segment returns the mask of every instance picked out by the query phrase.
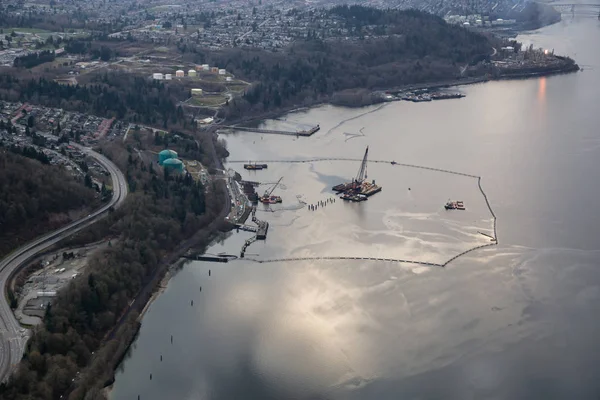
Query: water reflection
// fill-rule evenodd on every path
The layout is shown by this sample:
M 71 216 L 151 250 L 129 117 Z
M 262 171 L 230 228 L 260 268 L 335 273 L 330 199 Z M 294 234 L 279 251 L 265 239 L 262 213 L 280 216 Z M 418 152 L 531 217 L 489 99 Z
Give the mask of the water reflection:
M 141 399 L 382 399 L 426 398 L 431 399 L 499 398 L 530 399 L 594 398 L 600 390 L 595 370 L 600 360 L 600 325 L 593 316 L 600 312 L 600 256 L 597 240 L 600 235 L 600 214 L 593 211 L 600 192 L 597 182 L 600 148 L 597 144 L 599 69 L 538 80 L 505 81 L 465 88 L 466 99 L 428 104 L 395 103 L 356 119 L 362 111 L 325 107 L 287 117 L 306 123 L 320 123 L 324 133 L 305 141 L 266 137 L 258 146 L 258 138 L 239 134 L 228 138 L 229 149 L 236 159 L 272 159 L 362 154 L 367 143 L 377 158 L 444 168 L 478 174 L 499 218 L 500 247 L 475 252 L 442 270 L 379 262 L 312 262 L 257 264 L 245 261 L 221 265 L 192 263 L 171 281 L 168 288 L 146 315 L 136 348 L 116 378 L 113 400 Z M 261 213 L 273 224 L 266 243 L 257 243 L 249 251 L 266 258 L 305 254 L 407 255 L 434 259 L 482 236 L 476 232 L 490 223 L 483 214 L 477 215 L 478 198 L 464 199 L 473 212 L 451 215 L 439 210 L 451 192 L 469 196 L 472 182 L 370 165 L 368 170 L 385 192 L 360 206 L 338 202 L 314 212 Z M 281 191 L 289 206 L 300 193 L 309 204 L 323 199 L 334 179 L 353 176 L 358 164 L 326 163 L 317 165 L 271 165 L 253 180 L 274 181 L 284 174 L 287 189 Z M 557 53 L 574 54 L 573 45 L 581 44 L 585 64 L 600 65 L 600 55 L 585 50 L 600 48 L 595 21 L 582 24 L 560 24 L 536 33 L 536 47 L 556 47 Z M 248 235 L 240 232 L 209 251 L 236 253 Z M 358 132 L 364 127 L 365 136 L 346 141 L 343 132 Z M 176 336 L 173 346 L 167 341 L 170 334 Z M 160 364 L 158 354 L 166 355 Z
M 546 84 L 547 78 L 545 77 L 541 77 L 538 81 L 538 101 L 541 103 L 545 103 L 546 99 Z

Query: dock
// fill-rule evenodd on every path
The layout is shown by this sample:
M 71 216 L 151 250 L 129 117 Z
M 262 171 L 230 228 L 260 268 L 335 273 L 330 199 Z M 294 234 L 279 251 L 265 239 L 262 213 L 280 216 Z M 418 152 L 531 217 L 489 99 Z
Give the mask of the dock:
M 256 217 L 256 207 L 253 206 L 251 216 L 252 214 L 252 220 L 256 225 L 256 227 L 248 225 L 238 224 L 236 228 L 243 230 L 257 233 L 252 238 L 247 239 L 242 247 L 240 254 L 240 258 L 244 258 L 245 253 L 248 247 L 253 243 L 258 240 L 266 240 L 268 230 L 269 226 L 268 222 L 260 220 Z
M 194 254 L 183 255 L 183 258 L 191 260 L 200 261 L 217 262 L 222 263 L 226 263 L 237 258 L 237 256 L 226 254 L 215 256 L 216 255 Z
M 259 221 L 258 226 L 256 237 L 259 240 L 266 240 L 267 233 L 269 226 L 268 222 L 264 221 Z
M 252 132 L 257 133 L 274 134 L 287 135 L 300 137 L 310 137 L 315 133 L 320 130 L 320 126 L 317 125 L 307 130 L 290 131 L 255 128 L 236 126 L 223 126 L 223 128 L 240 131 Z
M 258 231 L 258 227 L 246 225 L 244 224 L 236 224 L 236 229 L 239 230 L 256 233 Z

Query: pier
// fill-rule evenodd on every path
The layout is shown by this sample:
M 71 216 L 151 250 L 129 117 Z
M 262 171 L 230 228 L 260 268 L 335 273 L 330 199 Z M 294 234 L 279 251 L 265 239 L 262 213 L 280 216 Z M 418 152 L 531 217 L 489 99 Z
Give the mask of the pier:
M 252 220 L 257 226 L 244 225 L 240 224 L 236 225 L 238 229 L 257 233 L 256 235 L 246 240 L 241 250 L 240 254 L 240 258 L 244 258 L 245 253 L 247 248 L 253 243 L 258 240 L 266 240 L 268 230 L 269 226 L 268 222 L 260 220 L 256 217 L 256 207 L 252 207 Z
M 226 263 L 232 260 L 238 259 L 237 258 L 237 256 L 224 254 L 226 255 L 217 255 L 219 256 L 200 254 L 194 254 L 190 255 L 186 255 L 182 257 L 190 260 L 201 261 L 215 262 Z
M 317 125 L 307 130 L 290 131 L 280 130 L 273 130 L 269 129 L 255 128 L 236 126 L 223 126 L 223 128 L 231 130 L 244 131 L 249 132 L 271 134 L 275 134 L 295 136 L 310 137 L 315 133 L 320 130 L 320 126 Z

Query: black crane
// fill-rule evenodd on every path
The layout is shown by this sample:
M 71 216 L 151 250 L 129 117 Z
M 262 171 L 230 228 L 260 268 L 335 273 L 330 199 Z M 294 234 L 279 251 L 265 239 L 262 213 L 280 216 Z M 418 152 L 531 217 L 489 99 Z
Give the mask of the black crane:
M 367 147 L 357 175 L 354 182 L 360 185 L 368 178 L 367 173 L 368 151 L 369 149 L 367 145 Z

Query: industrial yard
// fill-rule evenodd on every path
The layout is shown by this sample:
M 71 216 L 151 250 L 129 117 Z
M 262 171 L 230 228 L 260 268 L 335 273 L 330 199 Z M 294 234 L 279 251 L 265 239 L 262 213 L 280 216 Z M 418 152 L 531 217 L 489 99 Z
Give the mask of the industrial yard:
M 26 279 L 17 291 L 18 297 L 18 306 L 15 310 L 15 315 L 23 325 L 35 325 L 40 322 L 46 311 L 47 306 L 61 289 L 77 276 L 85 272 L 88 258 L 96 252 L 108 246 L 111 241 L 105 241 L 78 248 L 62 249 L 34 260 L 30 265 L 37 270 L 29 276 L 18 278 L 21 282 Z

